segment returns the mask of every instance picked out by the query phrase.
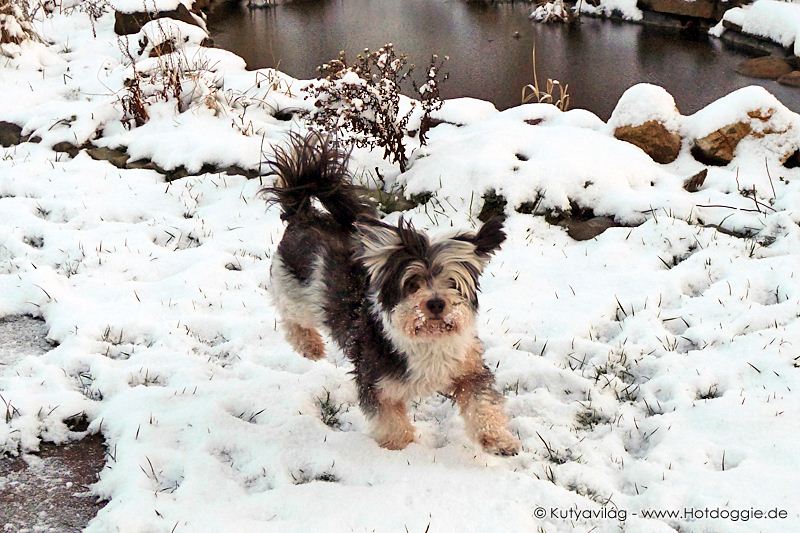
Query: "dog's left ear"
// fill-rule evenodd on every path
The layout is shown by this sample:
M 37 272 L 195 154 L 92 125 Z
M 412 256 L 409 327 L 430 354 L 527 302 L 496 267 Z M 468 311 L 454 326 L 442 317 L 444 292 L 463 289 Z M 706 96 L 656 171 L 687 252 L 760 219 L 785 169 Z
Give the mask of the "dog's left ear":
M 475 247 L 475 252 L 478 257 L 486 261 L 498 250 L 506 238 L 506 234 L 504 230 L 504 225 L 505 217 L 501 216 L 495 216 L 486 222 L 479 230 L 476 234 L 471 233 L 458 235 L 452 238 L 455 239 L 472 243 Z

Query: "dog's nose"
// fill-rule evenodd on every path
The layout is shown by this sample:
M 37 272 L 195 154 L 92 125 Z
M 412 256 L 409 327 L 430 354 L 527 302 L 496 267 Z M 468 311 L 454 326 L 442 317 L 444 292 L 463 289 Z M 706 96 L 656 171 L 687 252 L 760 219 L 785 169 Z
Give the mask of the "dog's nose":
M 435 316 L 439 315 L 444 311 L 446 303 L 442 298 L 437 297 L 430 299 L 426 302 L 426 306 L 429 311 Z

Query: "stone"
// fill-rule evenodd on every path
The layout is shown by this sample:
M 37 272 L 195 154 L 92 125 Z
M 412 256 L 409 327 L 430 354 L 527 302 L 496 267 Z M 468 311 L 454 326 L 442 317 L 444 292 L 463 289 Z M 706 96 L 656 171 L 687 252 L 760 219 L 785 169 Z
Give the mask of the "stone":
M 727 30 L 731 30 L 737 32 L 742 32 L 742 26 L 733 22 L 726 20 L 723 19 L 722 22 L 723 27 Z
M 739 122 L 721 128 L 701 138 L 696 140 L 692 150 L 692 153 L 697 160 L 705 164 L 725 166 L 732 161 L 736 147 L 740 141 L 752 131 L 752 127 L 749 123 Z
M 776 79 L 784 75 L 789 73 L 793 70 L 791 66 L 785 59 L 774 56 L 765 56 L 746 60 L 739 64 L 736 70 L 737 73 L 749 77 L 763 79 Z
M 697 192 L 704 183 L 708 173 L 708 169 L 704 169 L 687 179 L 684 183 L 684 189 L 688 192 Z
M 22 128 L 16 124 L 4 121 L 0 121 L 0 146 L 7 147 L 18 144 L 22 141 Z
M 669 131 L 661 122 L 651 120 L 639 125 L 627 125 L 616 128 L 614 134 L 616 138 L 630 143 L 640 148 L 655 161 L 662 164 L 670 163 L 677 158 L 681 148 L 681 138 L 679 134 Z
M 73 158 L 80 152 L 80 148 L 73 144 L 67 141 L 62 141 L 52 146 L 53 151 L 67 153 Z
M 115 12 L 115 23 L 114 30 L 117 35 L 126 35 L 138 33 L 145 23 L 161 18 L 169 18 L 180 21 L 200 27 L 202 26 L 197 17 L 183 4 L 179 4 L 175 10 L 155 12 L 141 12 L 129 13 Z
M 716 0 L 640 0 L 636 3 L 641 9 L 674 15 L 685 16 L 697 18 L 713 19 L 716 11 Z
M 778 83 L 789 86 L 794 87 L 800 87 L 800 70 L 795 70 L 781 76 L 777 79 Z
M 160 173 L 165 175 L 166 172 L 150 160 L 144 159 L 140 159 L 135 161 L 126 163 L 126 169 L 133 169 L 152 170 Z
M 91 147 L 86 150 L 89 156 L 96 160 L 103 160 L 107 161 L 118 168 L 125 168 L 128 160 L 130 156 L 123 151 L 104 147 Z
M 597 216 L 587 220 L 583 220 L 574 218 L 569 218 L 561 223 L 566 227 L 568 235 L 572 238 L 578 241 L 583 241 L 593 239 L 608 229 L 614 227 L 619 227 L 621 226 L 610 217 Z

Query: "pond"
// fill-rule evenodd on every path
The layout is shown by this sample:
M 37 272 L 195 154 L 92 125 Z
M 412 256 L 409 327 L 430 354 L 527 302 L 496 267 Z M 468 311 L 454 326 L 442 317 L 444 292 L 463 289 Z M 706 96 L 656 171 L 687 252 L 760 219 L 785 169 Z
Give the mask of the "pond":
M 450 56 L 445 69 L 451 76 L 441 89 L 444 98 L 467 96 L 492 101 L 500 110 L 520 104 L 522 87 L 532 81 L 531 50 L 536 43 L 537 73 L 542 86 L 548 77 L 568 83 L 572 107 L 587 108 L 607 120 L 623 91 L 638 82 L 648 82 L 663 86 L 673 95 L 682 114 L 690 114 L 739 87 L 756 84 L 764 86 L 792 110 L 800 112 L 800 89 L 782 86 L 773 81 L 749 79 L 734 72 L 736 65 L 753 54 L 705 36 L 691 39 L 671 30 L 621 22 L 583 17 L 579 25 L 542 25 L 529 20 L 530 3 L 486 5 L 454 0 L 325 0 L 298 2 L 261 9 L 250 9 L 242 2 L 217 3 L 208 16 L 209 28 L 217 45 L 243 57 L 250 68 L 276 67 L 292 76 L 305 79 L 315 77 L 317 66 L 337 56 L 342 48 L 352 57 L 364 48 L 374 49 L 389 41 L 420 67 L 426 65 L 432 53 Z

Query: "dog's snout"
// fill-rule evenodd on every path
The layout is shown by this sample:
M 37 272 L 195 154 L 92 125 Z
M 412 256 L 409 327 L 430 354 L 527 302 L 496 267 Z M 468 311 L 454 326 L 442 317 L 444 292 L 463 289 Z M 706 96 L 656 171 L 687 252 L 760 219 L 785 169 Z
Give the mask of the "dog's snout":
M 446 304 L 443 298 L 435 297 L 430 299 L 426 302 L 426 306 L 429 312 L 435 316 L 442 314 L 445 308 Z

